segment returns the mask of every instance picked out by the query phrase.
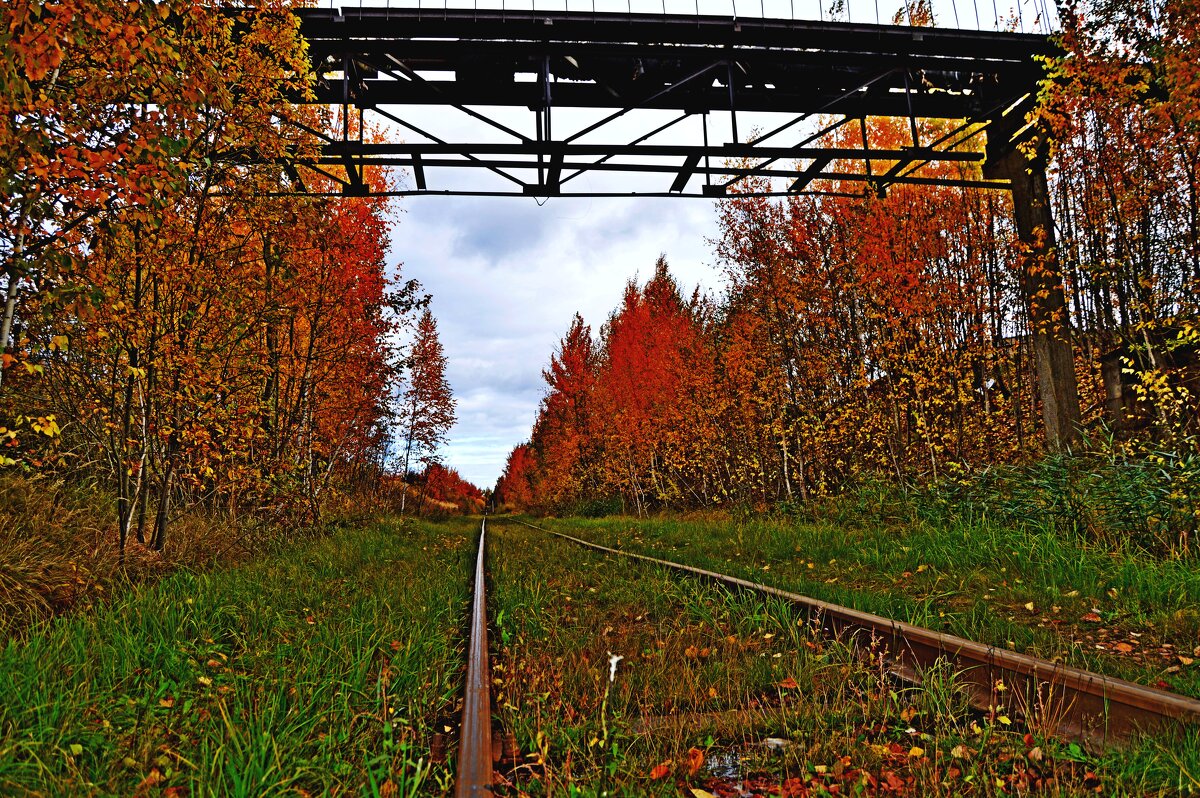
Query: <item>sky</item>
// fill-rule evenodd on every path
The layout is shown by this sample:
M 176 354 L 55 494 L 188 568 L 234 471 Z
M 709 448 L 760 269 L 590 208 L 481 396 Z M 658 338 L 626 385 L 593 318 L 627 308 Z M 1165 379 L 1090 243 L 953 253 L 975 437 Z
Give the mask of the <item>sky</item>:
M 716 210 L 713 201 L 696 199 L 606 199 L 552 198 L 540 208 L 532 198 L 454 198 L 437 196 L 404 198 L 392 238 L 393 263 L 402 261 L 401 276 L 420 280 L 429 294 L 448 362 L 447 375 L 456 399 L 458 420 L 441 452 L 444 462 L 480 488 L 493 488 L 511 448 L 527 439 L 546 385 L 540 374 L 577 311 L 596 332 L 619 302 L 626 282 L 635 275 L 642 283 L 652 275 L 658 254 L 665 254 L 678 281 L 687 289 L 719 290 L 721 279 L 706 239 L 715 235 Z

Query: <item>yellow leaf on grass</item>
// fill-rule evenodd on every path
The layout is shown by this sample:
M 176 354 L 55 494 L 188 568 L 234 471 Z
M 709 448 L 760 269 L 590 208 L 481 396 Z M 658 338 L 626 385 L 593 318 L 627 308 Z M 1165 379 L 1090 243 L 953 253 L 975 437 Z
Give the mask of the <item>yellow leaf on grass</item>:
M 713 794 L 705 790 L 698 788 L 691 788 L 691 792 L 694 798 L 717 798 Z
M 917 746 L 913 746 L 909 752 L 909 757 L 922 757 L 925 753 L 924 749 Z

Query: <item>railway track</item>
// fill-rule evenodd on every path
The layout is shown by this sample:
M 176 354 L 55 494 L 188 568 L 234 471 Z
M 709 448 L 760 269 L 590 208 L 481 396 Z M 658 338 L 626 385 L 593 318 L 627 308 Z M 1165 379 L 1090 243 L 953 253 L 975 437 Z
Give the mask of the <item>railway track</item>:
M 1022 654 L 829 603 L 754 582 L 655 557 L 618 550 L 518 520 L 523 525 L 573 544 L 613 556 L 646 562 L 739 591 L 748 591 L 788 602 L 801 610 L 820 633 L 853 643 L 863 651 L 881 651 L 894 677 L 918 686 L 925 671 L 947 661 L 975 707 L 981 711 L 1007 715 L 1067 740 L 1102 746 L 1119 746 L 1136 734 L 1162 730 L 1170 725 L 1200 722 L 1200 700 Z M 495 762 L 491 716 L 491 676 L 488 660 L 488 620 L 485 596 L 487 519 L 481 525 L 474 578 L 467 666 L 460 731 L 455 795 L 462 798 L 492 794 Z
M 470 635 L 457 763 L 456 798 L 469 798 L 491 794 L 493 779 L 492 735 L 490 685 L 491 681 L 488 654 L 485 571 L 486 528 L 486 517 L 481 524 L 474 580 L 474 592 L 471 606 Z
M 675 562 L 611 548 L 520 521 L 527 526 L 587 548 L 615 556 L 647 562 L 741 591 L 749 591 L 787 601 L 806 612 L 812 624 L 824 634 L 867 648 L 872 646 L 883 651 L 895 676 L 911 684 L 920 684 L 922 673 L 940 661 L 950 662 L 958 683 L 968 690 L 972 705 L 981 711 L 1000 712 L 1052 731 L 1061 738 L 1105 746 L 1120 745 L 1139 732 L 1151 732 L 1173 724 L 1200 722 L 1200 700 L 987 645 L 815 599 L 769 586 Z

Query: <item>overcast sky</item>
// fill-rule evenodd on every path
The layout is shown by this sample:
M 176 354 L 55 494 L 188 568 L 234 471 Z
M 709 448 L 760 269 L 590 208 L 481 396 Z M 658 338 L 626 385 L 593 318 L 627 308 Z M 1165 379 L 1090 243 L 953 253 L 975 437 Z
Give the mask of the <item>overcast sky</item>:
M 714 291 L 721 283 L 706 241 L 715 233 L 713 201 L 693 199 L 551 199 L 539 208 L 532 199 L 420 197 L 405 199 L 392 239 L 393 261 L 403 261 L 402 276 L 420 280 L 431 295 L 457 404 L 458 421 L 442 454 L 445 462 L 481 488 L 493 487 L 510 449 L 527 439 L 545 386 L 540 373 L 577 311 L 596 331 L 619 302 L 626 280 L 636 275 L 643 281 L 652 274 L 656 257 L 665 252 L 676 278 L 689 290 L 697 284 Z

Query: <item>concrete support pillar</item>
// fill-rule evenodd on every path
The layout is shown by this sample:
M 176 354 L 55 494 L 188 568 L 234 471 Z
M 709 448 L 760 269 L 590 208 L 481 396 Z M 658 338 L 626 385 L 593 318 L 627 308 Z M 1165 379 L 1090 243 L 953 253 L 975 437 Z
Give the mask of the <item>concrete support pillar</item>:
M 1015 109 L 988 128 L 984 174 L 990 179 L 1011 180 L 1016 227 L 1022 251 L 1020 257 L 1020 288 L 1028 309 L 1048 451 L 1065 451 L 1079 443 L 1081 419 L 1069 314 L 1055 242 L 1053 218 L 1046 172 L 1048 145 L 1044 134 L 1036 130 L 1032 132 L 1024 125 L 1024 112 Z

